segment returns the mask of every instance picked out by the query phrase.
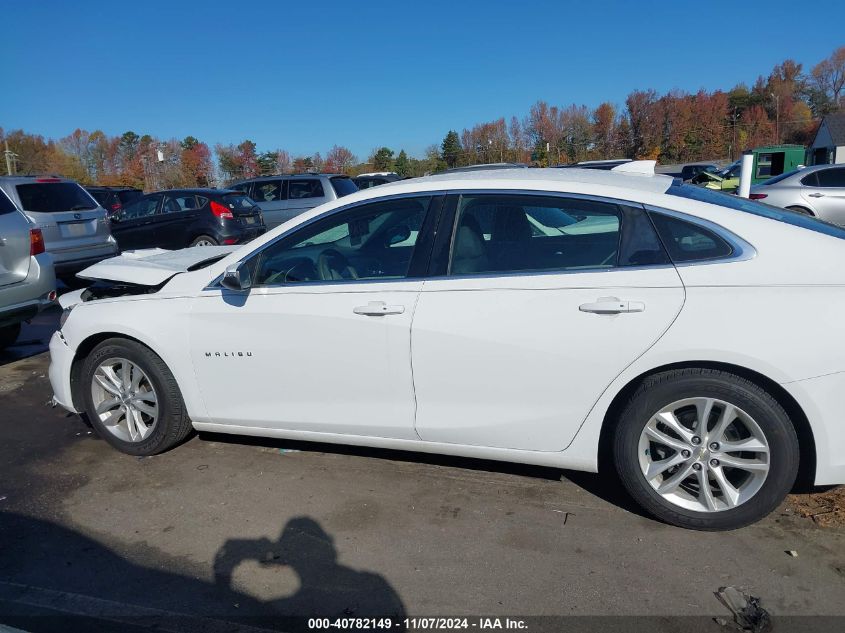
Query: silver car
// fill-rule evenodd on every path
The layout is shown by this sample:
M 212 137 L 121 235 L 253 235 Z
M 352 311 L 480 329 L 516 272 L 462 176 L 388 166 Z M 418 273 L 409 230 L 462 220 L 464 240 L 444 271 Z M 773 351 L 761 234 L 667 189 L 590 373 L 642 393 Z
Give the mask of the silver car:
M 845 165 L 817 165 L 785 173 L 752 187 L 750 197 L 768 204 L 801 212 L 840 225 L 845 225 Z
M 256 202 L 261 209 L 268 231 L 307 210 L 357 191 L 357 187 L 349 176 L 334 174 L 301 174 L 260 177 L 232 184 L 227 188 L 242 192 Z
M 103 259 L 117 254 L 118 246 L 111 234 L 106 212 L 89 193 L 73 180 L 51 177 L 9 176 L 0 178 L 0 187 L 12 201 L 42 232 L 46 249 L 53 257 L 56 276 L 68 285 L 76 285 L 75 273 Z
M 41 310 L 56 300 L 55 280 L 51 256 L 45 252 L 42 232 L 24 214 L 20 212 L 6 195 L 0 190 L 0 349 L 7 347 L 17 339 L 21 322 L 31 319 Z

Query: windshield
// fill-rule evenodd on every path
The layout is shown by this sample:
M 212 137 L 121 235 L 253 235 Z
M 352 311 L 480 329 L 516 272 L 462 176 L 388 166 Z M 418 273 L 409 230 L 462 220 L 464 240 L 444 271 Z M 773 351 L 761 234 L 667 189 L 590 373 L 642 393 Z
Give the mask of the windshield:
M 51 212 L 89 210 L 97 208 L 97 204 L 78 184 L 71 182 L 60 182 L 56 183 L 37 183 L 16 185 L 17 192 L 24 210 L 34 212 Z
M 693 185 L 681 184 L 673 184 L 666 192 L 667 194 L 712 204 L 774 220 L 841 239 L 845 239 L 845 228 L 818 219 L 801 213 L 768 205 L 726 193 Z
M 224 195 L 223 200 L 228 207 L 233 210 L 252 210 L 257 204 L 250 198 L 240 193 L 230 193 Z

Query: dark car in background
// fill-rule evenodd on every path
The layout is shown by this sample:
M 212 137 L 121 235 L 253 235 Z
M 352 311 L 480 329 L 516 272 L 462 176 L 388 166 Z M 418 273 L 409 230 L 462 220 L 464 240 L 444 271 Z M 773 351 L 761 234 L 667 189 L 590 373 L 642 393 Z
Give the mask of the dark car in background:
M 130 187 L 96 186 L 84 187 L 110 215 L 119 211 L 122 207 L 143 195 L 143 191 L 139 189 Z
M 228 245 L 245 243 L 264 233 L 266 229 L 260 208 L 248 197 L 239 191 L 196 188 L 161 191 L 143 195 L 125 206 L 111 217 L 111 230 L 121 250 L 126 250 L 158 247 L 168 249 L 179 249 L 192 246 Z
M 359 190 L 365 189 L 384 184 L 398 181 L 403 178 L 394 172 L 380 172 L 378 173 L 365 173 L 352 178 L 353 181 Z
M 682 166 L 681 177 L 684 181 L 688 182 L 703 172 L 716 173 L 720 170 L 715 164 L 690 164 Z

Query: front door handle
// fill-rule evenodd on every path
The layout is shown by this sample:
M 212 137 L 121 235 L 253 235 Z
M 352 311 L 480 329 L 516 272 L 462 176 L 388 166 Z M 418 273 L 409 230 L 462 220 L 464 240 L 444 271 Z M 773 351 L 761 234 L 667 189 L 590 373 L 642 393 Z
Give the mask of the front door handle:
M 406 308 L 401 305 L 388 305 L 382 301 L 371 301 L 365 306 L 360 306 L 353 308 L 353 312 L 358 315 L 375 316 L 380 316 L 392 314 L 402 314 Z
M 623 301 L 615 297 L 602 297 L 595 302 L 582 304 L 578 307 L 580 311 L 598 314 L 614 314 L 638 312 L 643 312 L 645 309 L 645 303 L 637 301 Z
M 809 197 L 817 198 L 824 197 L 825 194 L 816 192 L 814 193 L 812 193 L 808 194 L 808 198 Z

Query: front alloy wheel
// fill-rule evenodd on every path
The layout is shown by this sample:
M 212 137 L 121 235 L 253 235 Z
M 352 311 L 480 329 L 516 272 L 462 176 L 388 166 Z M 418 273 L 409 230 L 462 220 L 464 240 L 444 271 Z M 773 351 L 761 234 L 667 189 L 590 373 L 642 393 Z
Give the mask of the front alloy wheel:
M 117 449 L 129 454 L 139 456 L 153 455 L 169 449 L 182 441 L 189 435 L 192 428 L 180 391 L 171 371 L 157 354 L 137 341 L 113 337 L 98 344 L 84 360 L 79 375 L 78 392 L 73 399 L 82 406 L 87 418 L 102 438 Z
M 127 359 L 118 357 L 108 359 L 99 364 L 94 373 L 91 388 L 92 401 L 98 418 L 105 428 L 116 437 L 125 442 L 140 442 L 147 438 L 154 429 L 158 421 L 159 411 L 156 391 L 150 379 L 142 369 Z

